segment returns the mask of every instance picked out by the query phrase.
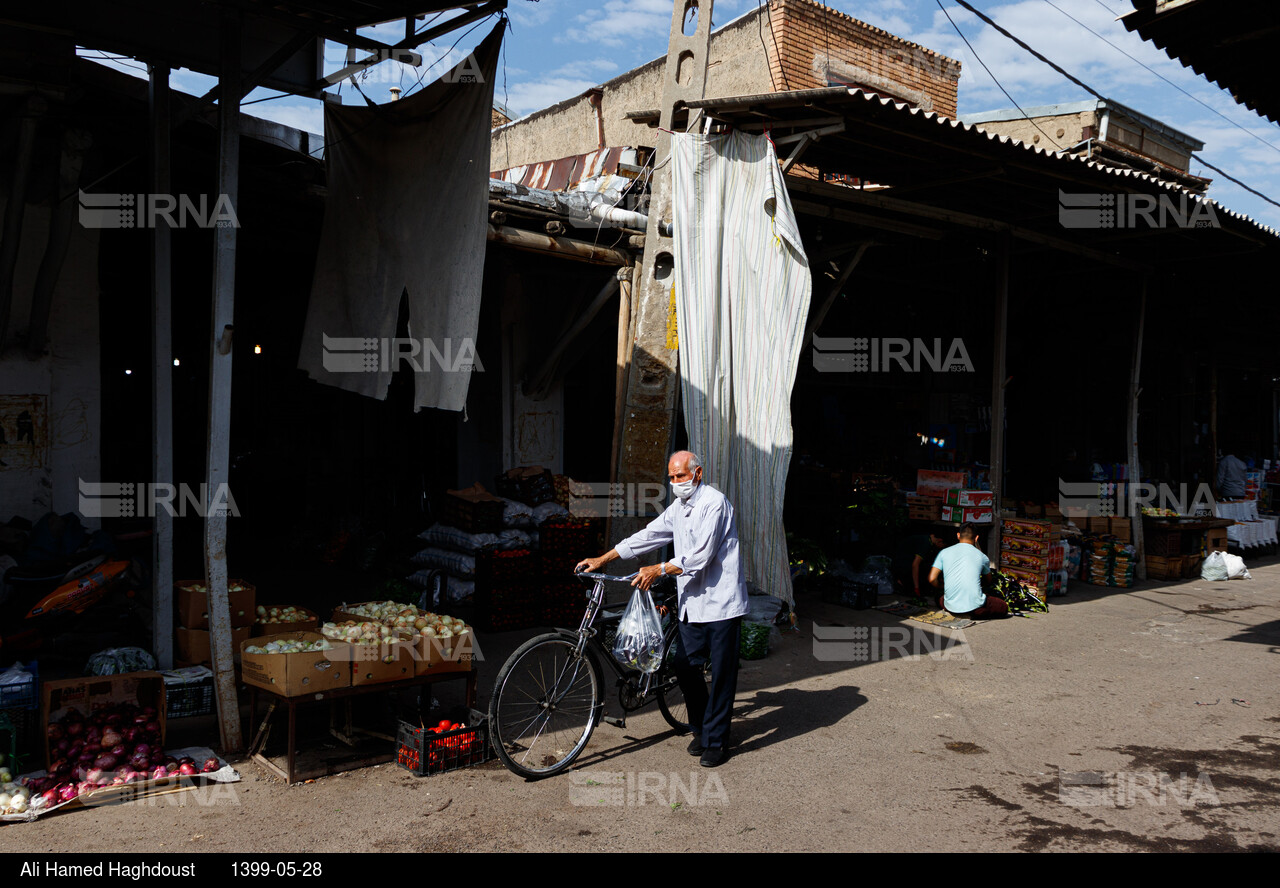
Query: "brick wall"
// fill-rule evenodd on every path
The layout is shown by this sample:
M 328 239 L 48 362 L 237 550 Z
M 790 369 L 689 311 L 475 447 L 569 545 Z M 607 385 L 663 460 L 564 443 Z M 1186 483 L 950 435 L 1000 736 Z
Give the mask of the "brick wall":
M 960 74 L 959 62 L 810 0 L 769 0 L 768 13 L 773 28 L 772 40 L 766 41 L 774 90 L 819 88 L 834 84 L 851 84 L 952 118 L 956 117 L 957 85 Z

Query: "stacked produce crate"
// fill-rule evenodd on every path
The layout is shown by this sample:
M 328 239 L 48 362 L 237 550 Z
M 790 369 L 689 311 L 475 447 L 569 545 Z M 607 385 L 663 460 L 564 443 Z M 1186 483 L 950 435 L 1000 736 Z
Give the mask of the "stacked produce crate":
M 1095 539 L 1086 544 L 1088 550 L 1086 581 L 1094 585 L 1124 588 L 1130 587 L 1134 584 L 1136 564 L 1136 551 L 1133 546 L 1114 540 Z M 1174 559 L 1177 563 L 1180 572 L 1182 562 L 1180 557 Z M 1148 570 L 1152 569 L 1148 560 Z
M 1063 594 L 1066 580 L 1064 565 L 1066 547 L 1062 544 L 1060 526 L 1044 519 L 1018 518 L 1002 518 L 1000 570 L 1014 577 L 1043 601 L 1051 594 Z

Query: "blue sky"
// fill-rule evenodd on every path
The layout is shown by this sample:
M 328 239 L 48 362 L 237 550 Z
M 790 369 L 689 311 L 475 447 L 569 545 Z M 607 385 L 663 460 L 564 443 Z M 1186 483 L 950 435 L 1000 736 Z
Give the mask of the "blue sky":
M 1126 30 L 1116 17 L 1132 9 L 1128 0 L 971 0 L 973 5 L 1097 91 L 1205 142 L 1203 158 L 1260 192 L 1280 202 L 1280 127 L 1237 104 L 1227 93 Z M 563 100 L 665 54 L 673 0 L 508 0 L 511 24 L 495 98 L 520 116 Z M 960 115 L 1013 106 L 963 41 L 935 0 L 828 0 L 828 6 L 961 61 Z M 941 3 L 995 78 L 1023 108 L 1089 99 L 1089 94 L 949 0 Z M 425 83 L 457 61 L 487 34 L 492 24 L 483 22 L 462 37 L 465 28 L 421 49 L 429 68 L 424 72 L 388 61 L 367 73 L 360 87 L 373 101 L 388 101 L 392 85 L 409 91 L 421 78 Z M 1280 229 L 1280 209 L 1195 163 L 1191 172 L 1214 179 L 1209 196 L 1268 226 Z M 314 132 L 324 130 L 320 102 L 285 96 L 252 104 L 246 112 Z M 715 0 L 714 25 L 719 26 L 756 7 L 758 0 Z M 176 88 L 199 94 L 211 87 L 212 79 L 185 71 L 173 75 Z M 393 42 L 403 37 L 403 23 L 391 23 L 367 32 Z M 330 43 L 326 52 L 327 71 L 341 67 L 344 48 Z M 343 100 L 362 101 L 347 81 L 342 88 Z M 260 89 L 248 96 L 248 102 L 275 94 Z

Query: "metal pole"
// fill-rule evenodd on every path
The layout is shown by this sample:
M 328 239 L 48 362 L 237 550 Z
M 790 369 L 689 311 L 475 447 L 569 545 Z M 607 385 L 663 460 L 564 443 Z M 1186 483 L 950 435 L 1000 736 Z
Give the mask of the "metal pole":
M 994 320 L 990 460 L 990 476 L 996 515 L 1000 513 L 1004 491 L 1004 436 L 1007 318 L 1010 251 L 1010 233 L 1002 232 L 997 235 L 995 252 L 997 267 Z M 1002 522 L 995 521 L 988 544 L 988 555 L 994 565 L 998 563 Z
M 232 370 L 231 334 L 233 329 L 236 244 L 236 228 L 221 224 L 215 231 L 210 364 L 209 409 L 206 470 L 207 492 L 206 506 L 225 501 L 222 494 L 228 481 Z M 210 507 L 205 519 L 205 567 L 209 601 L 210 637 L 222 747 L 229 752 L 243 749 L 234 673 L 226 559 L 227 515 Z M 234 208 L 238 202 L 240 85 L 241 81 L 239 13 L 224 10 L 220 30 L 220 73 L 218 190 Z
M 1141 392 L 1140 376 L 1148 283 L 1148 275 L 1142 275 L 1139 307 L 1131 369 L 1128 426 L 1128 470 L 1125 488 L 1128 493 L 1126 499 L 1129 506 L 1133 506 L 1132 484 L 1141 483 L 1138 440 L 1138 400 Z M 1131 535 L 1137 554 L 1137 579 L 1146 580 L 1143 527 L 1141 512 L 1135 515 L 1130 515 L 1132 531 Z
M 153 483 L 174 483 L 172 410 L 171 235 L 167 217 L 163 216 L 152 224 L 152 330 L 153 358 L 152 387 Z M 153 586 L 153 650 L 160 667 L 167 670 L 173 666 L 173 516 L 165 509 L 156 509 L 152 544 Z M 151 191 L 155 194 L 172 194 L 170 140 L 171 109 L 168 66 L 152 65 L 150 72 L 150 98 L 152 135 L 152 162 Z

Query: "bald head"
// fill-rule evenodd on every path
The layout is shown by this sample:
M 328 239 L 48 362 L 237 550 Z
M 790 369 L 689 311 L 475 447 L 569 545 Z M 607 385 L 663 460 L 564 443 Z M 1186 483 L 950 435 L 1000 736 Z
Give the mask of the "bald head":
M 669 459 L 668 466 L 668 478 L 673 483 L 678 483 L 688 481 L 700 482 L 702 473 L 700 460 L 694 453 L 685 450 L 673 453 Z

